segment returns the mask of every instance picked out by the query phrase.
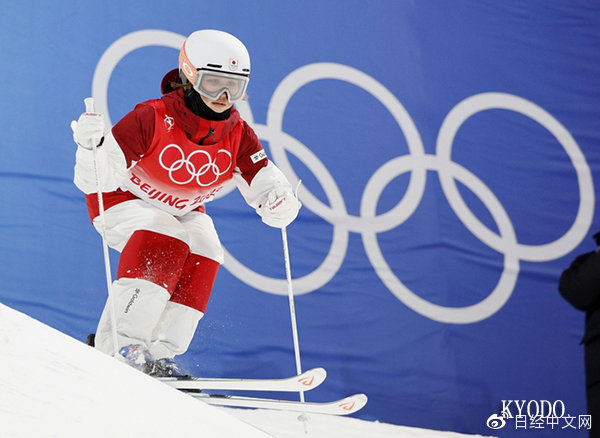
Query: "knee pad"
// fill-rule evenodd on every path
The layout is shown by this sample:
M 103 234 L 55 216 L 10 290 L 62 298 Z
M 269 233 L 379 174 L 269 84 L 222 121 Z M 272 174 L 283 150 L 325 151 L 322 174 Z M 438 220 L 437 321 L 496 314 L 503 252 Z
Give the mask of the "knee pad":
M 171 301 L 177 303 L 190 307 L 204 313 L 206 309 L 215 279 L 220 265 L 217 261 L 195 254 L 190 254 L 185 264 L 178 284 L 171 297 Z
M 133 233 L 123 249 L 120 257 L 117 278 L 131 278 L 147 280 L 162 287 L 171 293 L 175 290 L 187 258 L 189 254 L 189 247 L 184 241 L 162 234 L 145 230 L 138 230 Z

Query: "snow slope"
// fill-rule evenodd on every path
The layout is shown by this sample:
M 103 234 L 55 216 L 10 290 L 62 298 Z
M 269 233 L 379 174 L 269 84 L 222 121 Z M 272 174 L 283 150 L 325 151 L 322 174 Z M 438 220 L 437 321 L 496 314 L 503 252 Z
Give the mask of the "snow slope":
M 260 438 L 272 436 L 280 438 L 309 437 L 379 438 L 385 437 L 422 438 L 426 437 L 452 438 L 472 436 L 367 422 L 352 418 L 310 414 L 300 421 L 297 413 L 227 408 L 210 406 L 175 390 L 84 344 L 0 303 L 0 437 L 11 438 L 130 437 L 134 438 L 169 437 L 227 437 Z
M 478 435 L 468 435 L 451 432 L 445 432 L 366 421 L 350 417 L 309 414 L 300 421 L 298 413 L 290 412 L 281 412 L 261 410 L 245 410 L 228 408 L 228 411 L 237 417 L 249 423 L 254 425 L 278 438 L 388 438 L 392 437 L 403 438 L 471 438 L 482 437 Z
M 221 437 L 225 436 L 263 438 L 269 436 L 222 411 L 193 399 L 74 339 L 0 304 L 0 437 L 57 437 Z

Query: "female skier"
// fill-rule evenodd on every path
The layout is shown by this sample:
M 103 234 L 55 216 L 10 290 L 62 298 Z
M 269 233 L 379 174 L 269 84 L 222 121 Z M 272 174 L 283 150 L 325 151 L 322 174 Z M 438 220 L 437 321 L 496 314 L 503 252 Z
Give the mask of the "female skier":
M 108 354 L 118 352 L 130 364 L 153 376 L 182 375 L 173 358 L 187 351 L 199 321 L 203 317 L 218 269 L 223 262 L 223 251 L 212 220 L 203 207 L 227 181 L 233 179 L 245 200 L 269 226 L 281 228 L 290 224 L 297 216 L 300 206 L 287 179 L 267 157 L 255 133 L 241 117 L 233 104 L 245 98 L 250 74 L 250 57 L 243 43 L 230 34 L 215 30 L 201 30 L 193 33 L 185 40 L 179 54 L 179 68 L 168 72 L 161 83 L 163 97 L 140 103 L 106 133 L 102 114 L 87 111 L 71 124 L 77 148 L 74 182 L 85 195 L 91 221 L 100 233 L 104 226 L 107 245 L 121 252 L 116 279 L 111 289 L 116 321 L 112 321 L 109 301 L 102 313 L 95 336 L 95 347 Z M 104 225 L 99 218 L 98 183 L 103 193 Z M 115 323 L 118 345 L 114 346 L 112 332 Z M 96 182 L 95 165 L 101 181 Z M 95 163 L 93 151 L 95 145 L 97 151 Z

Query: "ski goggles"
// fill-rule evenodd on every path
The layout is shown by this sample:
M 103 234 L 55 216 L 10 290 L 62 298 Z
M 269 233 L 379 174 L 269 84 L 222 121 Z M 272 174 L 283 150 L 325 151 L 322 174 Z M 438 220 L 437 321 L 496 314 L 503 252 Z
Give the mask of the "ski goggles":
M 196 91 L 202 95 L 210 99 L 216 100 L 224 93 L 226 94 L 230 103 L 234 103 L 241 100 L 245 97 L 247 87 L 249 80 L 248 76 L 208 70 L 198 70 L 196 74 L 193 86 Z

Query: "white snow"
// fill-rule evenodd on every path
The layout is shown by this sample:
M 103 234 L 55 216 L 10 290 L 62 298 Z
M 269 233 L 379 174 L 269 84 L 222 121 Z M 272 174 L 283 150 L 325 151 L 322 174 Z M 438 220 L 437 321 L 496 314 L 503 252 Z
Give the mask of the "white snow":
M 480 435 L 470 435 L 394 425 L 376 422 L 370 422 L 350 417 L 311 414 L 305 415 L 306 419 L 300 419 L 299 413 L 258 410 L 248 410 L 227 408 L 230 413 L 243 420 L 278 438 L 300 438 L 304 437 L 315 438 L 388 438 L 392 437 L 403 438 L 473 438 L 480 437 Z
M 272 436 L 279 438 L 312 437 L 376 438 L 385 437 L 420 438 L 453 438 L 474 436 L 368 422 L 352 418 L 310 414 L 300 421 L 298 413 L 214 407 L 181 393 L 70 337 L 0 303 L 0 437 L 12 438 L 129 437 L 133 438 L 172 437 L 229 437 L 260 438 Z

